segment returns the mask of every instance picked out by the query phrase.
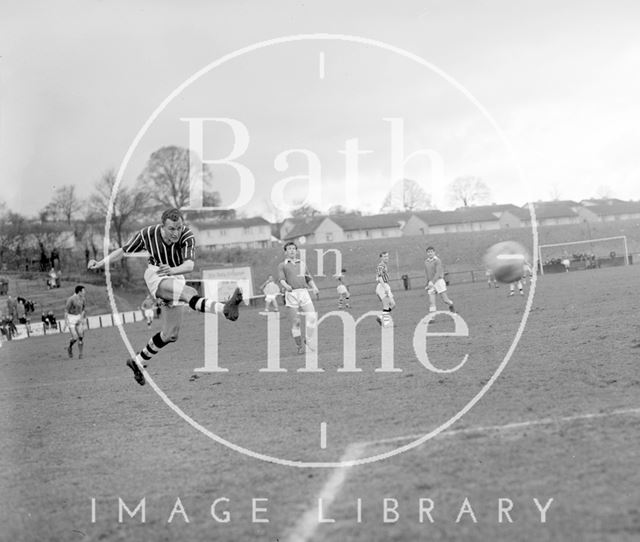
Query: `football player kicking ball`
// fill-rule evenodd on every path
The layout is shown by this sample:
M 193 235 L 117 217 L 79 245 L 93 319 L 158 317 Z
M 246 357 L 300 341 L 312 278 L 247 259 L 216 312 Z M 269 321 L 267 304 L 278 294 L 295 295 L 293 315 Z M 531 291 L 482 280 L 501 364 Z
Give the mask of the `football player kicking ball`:
M 81 285 L 75 286 L 75 293 L 67 299 L 65 306 L 65 319 L 71 338 L 67 350 L 69 358 L 73 358 L 73 345 L 78 341 L 78 359 L 83 359 L 84 324 L 86 316 L 85 305 L 85 288 Z
M 380 260 L 376 268 L 376 293 L 381 302 L 383 307 L 382 312 L 383 312 L 382 317 L 376 317 L 378 323 L 384 327 L 390 326 L 393 322 L 391 316 L 391 312 L 396 305 L 393 294 L 390 287 L 389 281 L 388 268 L 389 254 L 386 250 L 385 252 L 380 253 Z
M 285 302 L 291 323 L 291 333 L 298 350 L 298 354 L 304 353 L 306 345 L 313 350 L 314 348 L 316 321 L 317 317 L 313 303 L 309 295 L 308 286 L 318 297 L 318 290 L 312 277 L 302 260 L 296 258 L 297 252 L 297 245 L 291 241 L 284 245 L 285 260 L 278 265 L 278 278 L 280 283 L 285 290 Z M 301 311 L 305 316 L 305 337 L 302 336 L 300 315 Z
M 141 385 L 145 385 L 145 378 L 140 366 L 145 367 L 151 358 L 167 345 L 177 340 L 182 320 L 182 310 L 185 303 L 194 311 L 222 314 L 228 319 L 234 322 L 238 317 L 238 306 L 242 300 L 241 290 L 237 287 L 230 299 L 224 304 L 199 296 L 195 289 L 187 285 L 183 273 L 191 272 L 194 268 L 195 238 L 189 227 L 185 225 L 183 217 L 178 209 L 169 209 L 162 214 L 161 223 L 141 229 L 124 246 L 113 251 L 100 261 L 91 260 L 88 264 L 88 269 L 100 269 L 108 263 L 115 263 L 128 254 L 144 251 L 149 253 L 148 266 L 144 274 L 144 280 L 151 295 L 167 304 L 163 313 L 163 322 L 161 331 L 155 334 L 134 359 L 127 359 L 126 364 L 133 372 L 135 380 Z
M 425 288 L 429 297 L 429 312 L 436 312 L 436 294 L 440 295 L 441 299 L 448 305 L 450 312 L 455 312 L 453 303 L 446 293 L 447 290 L 442 262 L 436 254 L 435 249 L 431 246 L 426 249 L 425 269 L 427 284 Z

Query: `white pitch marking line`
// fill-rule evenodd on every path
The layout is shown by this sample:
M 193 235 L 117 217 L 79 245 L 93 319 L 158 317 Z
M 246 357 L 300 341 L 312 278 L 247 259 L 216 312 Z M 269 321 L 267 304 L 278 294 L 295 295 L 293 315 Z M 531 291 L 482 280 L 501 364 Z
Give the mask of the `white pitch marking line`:
M 325 77 L 325 54 L 322 50 L 319 54 L 319 76 L 322 81 Z
M 326 449 L 327 443 L 327 437 L 326 430 L 327 426 L 326 422 L 321 422 L 320 427 L 320 448 L 322 449 Z
M 327 510 L 333 502 L 338 494 L 347 476 L 347 469 L 352 468 L 343 466 L 335 469 L 322 488 L 315 501 L 316 506 L 309 507 L 306 511 L 299 519 L 286 538 L 286 542 L 306 542 L 313 536 L 319 525 L 318 510 L 317 506 L 321 498 L 323 510 Z M 360 459 L 363 455 L 366 446 L 360 443 L 349 444 L 340 460 L 343 463 Z
M 480 432 L 503 431 L 528 427 L 561 423 L 582 420 L 609 417 L 619 415 L 640 414 L 640 407 L 633 409 L 621 409 L 604 413 L 596 413 L 568 416 L 556 418 L 548 418 L 490 426 L 479 426 L 447 431 L 441 433 L 434 438 L 449 437 L 463 434 Z M 399 442 L 410 440 L 414 440 L 425 435 L 423 434 L 414 434 L 365 442 L 361 443 L 367 446 Z
M 322 510 L 326 514 L 346 480 L 348 467 L 338 467 L 333 472 L 316 498 L 313 506 L 309 507 L 297 522 L 286 538 L 286 542 L 308 542 L 315 533 L 320 524 L 318 520 L 319 500 L 322 499 Z M 580 420 L 604 418 L 621 415 L 633 415 L 640 414 L 640 408 L 621 409 L 605 413 L 596 413 L 535 420 L 490 426 L 480 426 L 444 432 L 434 438 L 454 436 L 467 433 L 479 432 L 504 431 L 526 427 L 555 424 Z M 338 460 L 342 463 L 361 459 L 368 446 L 398 442 L 405 440 L 411 440 L 424 435 L 408 435 L 405 436 L 366 442 L 359 442 L 348 445 L 343 456 Z

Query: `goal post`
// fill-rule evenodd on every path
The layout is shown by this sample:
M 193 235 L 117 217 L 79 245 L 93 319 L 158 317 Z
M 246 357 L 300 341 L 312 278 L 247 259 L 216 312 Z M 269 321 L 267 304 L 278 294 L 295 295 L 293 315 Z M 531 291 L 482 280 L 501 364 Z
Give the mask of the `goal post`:
M 629 265 L 629 252 L 628 248 L 627 237 L 623 235 L 603 238 L 580 240 L 582 241 L 568 241 L 560 243 L 546 244 L 540 244 L 538 247 L 538 257 L 540 268 L 540 273 L 544 275 L 544 270 L 545 262 L 556 260 L 560 261 L 568 256 L 573 261 L 578 261 L 573 257 L 577 255 L 586 259 L 588 257 L 594 258 L 594 261 L 602 262 L 608 259 L 613 261 L 616 257 L 621 258 L 624 265 Z

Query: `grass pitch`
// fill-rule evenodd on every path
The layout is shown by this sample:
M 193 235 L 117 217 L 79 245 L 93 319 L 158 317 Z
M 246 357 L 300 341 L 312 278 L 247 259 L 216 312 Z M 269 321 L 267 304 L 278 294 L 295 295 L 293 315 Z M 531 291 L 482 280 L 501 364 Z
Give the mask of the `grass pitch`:
M 541 277 L 527 325 L 509 365 L 477 405 L 451 428 L 418 447 L 385 460 L 345 469 L 289 467 L 248 457 L 211 440 L 178 417 L 149 386 L 139 387 L 124 364 L 126 350 L 116 328 L 90 331 L 83 360 L 66 358 L 66 336 L 50 336 L 3 344 L 0 350 L 2 427 L 0 535 L 7 540 L 479 540 L 630 540 L 640 536 L 638 449 L 640 434 L 637 303 L 638 269 L 634 266 Z M 451 369 L 468 353 L 468 362 L 454 373 L 433 373 L 417 361 L 412 344 L 417 322 L 425 315 L 427 302 L 423 289 L 397 293 L 394 363 L 401 372 L 380 374 L 380 329 L 372 318 L 358 325 L 356 358 L 360 373 L 342 373 L 342 333 L 336 317 L 322 323 L 319 333 L 319 365 L 325 372 L 301 373 L 305 357 L 296 355 L 285 319 L 281 320 L 279 341 L 283 373 L 265 373 L 267 344 L 266 319 L 258 310 L 245 308 L 238 323 L 220 322 L 220 364 L 230 371 L 192 379 L 193 369 L 202 365 L 204 324 L 201 315 L 187 313 L 179 342 L 164 349 L 149 368 L 150 376 L 177 407 L 214 434 L 248 450 L 297 462 L 336 462 L 357 442 L 360 458 L 389 452 L 440 426 L 478 394 L 504 358 L 522 316 L 526 299 L 479 283 L 453 286 L 449 291 L 469 329 L 469 337 L 429 337 L 427 349 L 430 361 L 440 369 Z M 135 348 L 140 348 L 159 324 L 150 329 L 141 323 L 124 327 Z M 380 308 L 373 293 L 353 298 L 353 315 Z M 452 331 L 452 320 L 441 314 L 429 331 Z M 316 304 L 320 315 L 336 308 L 336 299 L 326 297 Z M 318 495 L 331 495 L 322 511 L 327 523 L 317 522 Z M 432 522 L 419 512 L 420 498 L 432 501 Z M 544 524 L 533 498 L 544 504 L 552 498 Z M 386 512 L 384 498 L 396 500 L 398 517 Z M 320 446 L 320 423 L 327 426 L 326 448 Z M 119 502 L 133 511 L 145 499 L 134 518 L 130 518 Z M 476 520 L 467 512 L 458 517 L 466 498 Z M 510 503 L 510 521 L 498 511 Z

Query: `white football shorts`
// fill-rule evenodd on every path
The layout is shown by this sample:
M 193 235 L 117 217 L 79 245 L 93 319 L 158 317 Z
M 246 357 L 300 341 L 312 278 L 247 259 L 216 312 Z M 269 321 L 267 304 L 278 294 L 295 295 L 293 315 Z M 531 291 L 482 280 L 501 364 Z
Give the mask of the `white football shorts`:
M 67 320 L 69 327 L 73 327 L 81 323 L 82 321 L 82 315 L 67 314 Z
M 337 292 L 339 295 L 343 295 L 348 296 L 349 294 L 347 287 L 343 284 L 337 286 Z
M 436 293 L 440 294 L 446 292 L 447 290 L 445 279 L 441 278 L 437 279 L 433 285 L 427 288 L 427 292 L 430 294 Z
M 166 279 L 174 279 L 183 286 L 186 285 L 186 280 L 183 275 L 161 276 L 157 275 L 158 266 L 149 265 L 145 271 L 144 275 L 144 279 L 148 289 L 152 296 L 152 297 L 157 298 L 156 293 L 161 282 Z M 170 305 L 183 304 L 177 300 L 163 300 Z
M 312 303 L 308 290 L 303 288 L 299 289 L 296 289 L 292 291 L 285 291 L 285 303 L 287 307 L 298 309 L 304 306 Z
M 392 299 L 394 298 L 393 293 L 389 290 L 388 294 L 386 293 L 385 288 L 381 283 L 378 283 L 376 287 L 376 293 L 380 300 L 384 300 L 383 299 L 388 296 L 391 300 Z

